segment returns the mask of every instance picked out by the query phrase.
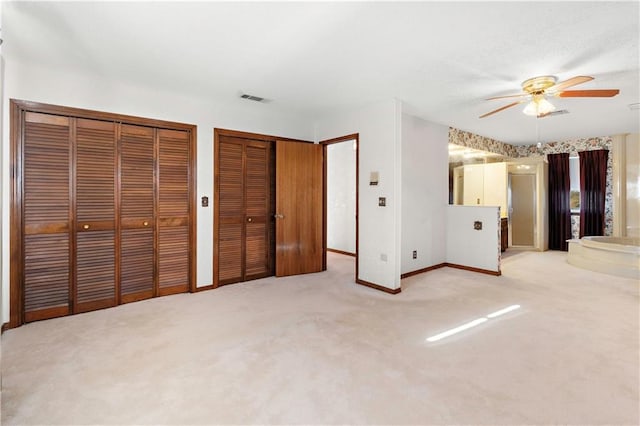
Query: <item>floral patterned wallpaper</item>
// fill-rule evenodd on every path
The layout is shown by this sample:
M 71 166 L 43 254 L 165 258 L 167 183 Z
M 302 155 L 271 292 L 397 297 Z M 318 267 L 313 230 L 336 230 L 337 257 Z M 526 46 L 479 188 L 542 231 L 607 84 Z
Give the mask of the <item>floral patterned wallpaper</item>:
M 454 128 L 449 128 L 449 143 L 499 154 L 513 158 L 544 156 L 555 153 L 569 153 L 574 157 L 581 151 L 603 149 L 611 151 L 612 143 L 612 138 L 609 136 L 579 139 L 574 139 L 558 142 L 551 142 L 543 144 L 538 148 L 537 144 L 516 146 Z M 608 236 L 612 235 L 613 229 L 613 159 L 610 151 L 608 158 L 606 182 L 605 207 L 605 229 L 604 234 Z M 572 214 L 572 231 L 574 239 L 579 237 L 579 216 Z
M 570 153 L 570 155 L 577 155 L 577 152 L 591 150 L 605 149 L 610 150 L 612 143 L 612 139 L 609 135 L 604 137 L 600 137 L 581 139 L 573 139 L 560 142 L 550 142 L 541 145 L 541 148 L 537 148 L 536 144 L 530 145 L 518 146 L 514 147 L 517 153 L 516 157 L 523 157 L 538 156 L 556 153 Z
M 449 130 L 449 143 L 457 145 L 486 151 L 514 158 L 518 156 L 517 151 L 515 146 L 492 139 L 468 132 L 450 127 Z

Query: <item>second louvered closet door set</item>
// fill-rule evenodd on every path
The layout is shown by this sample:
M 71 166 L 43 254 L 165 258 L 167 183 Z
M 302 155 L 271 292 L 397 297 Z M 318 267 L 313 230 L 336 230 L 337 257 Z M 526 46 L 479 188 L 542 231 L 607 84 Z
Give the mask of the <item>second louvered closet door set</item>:
M 193 158 L 190 130 L 173 130 L 110 121 L 25 111 L 21 117 L 23 123 L 21 143 L 23 187 L 21 260 L 23 309 L 21 323 L 98 309 L 157 296 L 189 291 L 191 281 L 191 258 L 190 165 Z

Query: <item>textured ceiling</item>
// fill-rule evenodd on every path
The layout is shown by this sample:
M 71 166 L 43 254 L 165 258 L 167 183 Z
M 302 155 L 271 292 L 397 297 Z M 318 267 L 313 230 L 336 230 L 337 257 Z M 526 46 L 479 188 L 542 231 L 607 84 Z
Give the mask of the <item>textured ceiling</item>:
M 628 104 L 640 102 L 639 71 L 640 2 L 576 2 L 494 2 L 326 3 L 130 2 L 83 3 L 79 2 L 5 2 L 2 6 L 2 31 L 4 56 L 47 66 L 84 70 L 139 85 L 148 85 L 226 101 L 244 92 L 270 99 L 262 107 L 300 113 L 312 118 L 339 108 L 354 107 L 382 99 L 397 98 L 405 103 L 405 111 L 422 118 L 506 142 L 518 144 L 639 131 L 639 112 L 628 109 Z M 487 97 L 518 93 L 523 79 L 548 73 L 562 80 L 578 75 L 590 75 L 596 79 L 575 89 L 618 88 L 621 94 L 610 99 L 552 99 L 557 108 L 570 110 L 569 114 L 541 119 L 524 116 L 521 105 L 484 119 L 477 116 L 510 102 L 483 100 Z

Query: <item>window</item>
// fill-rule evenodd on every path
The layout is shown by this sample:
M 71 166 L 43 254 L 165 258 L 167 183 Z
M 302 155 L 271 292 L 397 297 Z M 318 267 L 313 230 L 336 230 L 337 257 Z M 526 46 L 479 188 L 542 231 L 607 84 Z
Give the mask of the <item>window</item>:
M 579 157 L 570 157 L 569 160 L 570 182 L 570 205 L 571 213 L 580 213 L 580 176 Z

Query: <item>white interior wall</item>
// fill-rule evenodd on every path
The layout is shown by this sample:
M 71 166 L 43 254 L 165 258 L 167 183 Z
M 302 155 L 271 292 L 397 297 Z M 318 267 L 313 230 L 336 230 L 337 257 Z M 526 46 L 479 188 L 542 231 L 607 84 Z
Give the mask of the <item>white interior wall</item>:
M 219 101 L 205 95 L 201 98 L 188 97 L 177 93 L 165 92 L 158 88 L 129 86 L 99 74 L 88 75 L 78 74 L 71 70 L 44 68 L 36 64 L 22 62 L 14 58 L 6 58 L 4 93 L 2 100 L 4 109 L 3 122 L 9 123 L 9 99 L 12 98 L 165 120 L 197 124 L 197 199 L 205 195 L 213 200 L 213 128 L 217 127 L 308 140 L 313 140 L 313 122 L 300 116 L 269 111 L 263 105 L 239 99 Z M 204 208 L 197 205 L 197 286 L 204 286 L 212 283 L 213 230 L 213 205 Z M 8 237 L 10 180 L 9 147 L 9 128 L 5 126 L 2 133 L 2 265 L 9 265 L 9 241 Z M 9 268 L 5 267 L 2 271 L 3 322 L 8 322 Z
M 340 111 L 320 118 L 316 123 L 316 141 L 326 140 L 355 133 L 359 134 L 359 240 L 358 257 L 359 279 L 391 289 L 400 289 L 401 175 L 401 103 L 396 100 L 385 100 L 357 109 Z M 369 186 L 370 173 L 374 171 L 379 172 L 379 185 Z M 386 197 L 386 207 L 378 207 L 378 197 Z
M 447 259 L 448 263 L 498 272 L 500 271 L 500 225 L 499 208 L 490 206 L 471 206 L 447 205 L 447 212 L 446 235 Z M 482 221 L 482 230 L 474 230 L 474 221 Z
M 338 250 L 349 253 L 355 253 L 356 249 L 355 234 L 356 228 L 356 222 L 355 218 L 356 210 L 356 153 L 354 149 L 354 140 L 327 145 L 327 248 Z
M 640 134 L 631 134 L 626 136 L 626 214 L 626 235 L 631 236 L 640 237 Z
M 403 113 L 402 118 L 402 214 L 401 251 L 401 273 L 412 272 L 446 262 L 446 237 L 445 233 L 446 209 L 448 202 L 448 127 L 432 123 Z M 418 251 L 416 260 L 412 255 L 414 250 Z

